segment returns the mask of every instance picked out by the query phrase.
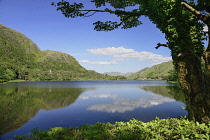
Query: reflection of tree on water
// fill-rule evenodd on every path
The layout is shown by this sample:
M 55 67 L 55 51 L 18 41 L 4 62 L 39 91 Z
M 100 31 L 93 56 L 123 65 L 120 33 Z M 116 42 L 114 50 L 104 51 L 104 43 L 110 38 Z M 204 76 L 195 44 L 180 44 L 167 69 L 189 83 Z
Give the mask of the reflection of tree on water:
M 27 87 L 1 87 L 0 90 L 0 103 L 1 101 L 0 108 L 0 135 L 11 131 L 18 128 L 23 125 L 36 115 L 37 112 L 42 109 L 47 110 L 55 109 L 67 106 L 73 103 L 83 91 L 82 89 L 76 88 L 47 88 Z
M 191 97 L 183 94 L 183 93 L 179 87 L 177 86 L 147 86 L 140 88 L 143 89 L 147 91 L 150 91 L 156 94 L 159 94 L 164 96 L 171 97 L 186 104 L 187 106 L 188 116 L 190 120 L 193 120 L 201 122 L 206 122 L 210 121 L 210 99 L 204 95 L 200 95 L 195 97 Z
M 169 97 L 181 102 L 185 103 L 185 97 L 181 90 L 178 86 L 144 86 L 140 88 L 143 89 L 143 90 L 153 92 L 153 93 L 161 95 L 165 97 Z

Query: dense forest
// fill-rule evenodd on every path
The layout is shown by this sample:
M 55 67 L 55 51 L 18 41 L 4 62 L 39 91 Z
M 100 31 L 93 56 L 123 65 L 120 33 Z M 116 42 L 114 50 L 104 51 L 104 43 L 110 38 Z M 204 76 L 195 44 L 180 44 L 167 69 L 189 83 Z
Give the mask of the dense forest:
M 58 80 L 60 81 L 65 80 L 118 80 L 127 79 L 123 76 L 111 76 L 100 74 L 96 72 L 91 70 L 87 70 L 80 65 L 76 59 L 68 54 L 60 52 L 49 50 L 41 51 L 38 46 L 27 37 L 21 33 L 17 31 L 7 27 L 3 25 L 0 25 L 0 66 L 1 64 L 0 71 L 0 82 L 6 82 L 10 80 L 14 80 L 16 79 L 20 80 L 33 81 Z

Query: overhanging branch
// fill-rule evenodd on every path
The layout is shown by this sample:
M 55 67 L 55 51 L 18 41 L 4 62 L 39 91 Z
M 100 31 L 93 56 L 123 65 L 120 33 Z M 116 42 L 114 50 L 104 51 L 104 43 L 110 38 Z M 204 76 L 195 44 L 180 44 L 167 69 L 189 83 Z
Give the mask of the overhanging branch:
M 205 24 L 207 21 L 207 19 L 210 15 L 203 15 L 198 11 L 186 3 L 185 2 L 181 2 L 182 5 L 189 11 L 194 15 L 204 22 Z
M 77 11 L 86 12 L 107 12 L 109 11 L 101 10 L 79 10 Z
M 57 10 L 62 12 L 63 15 L 68 18 L 84 17 L 88 17 L 92 16 L 97 13 L 108 13 L 113 14 L 119 17 L 120 17 L 120 22 L 114 22 L 110 21 L 102 22 L 99 21 L 94 23 L 94 25 L 96 25 L 94 29 L 98 31 L 105 30 L 103 31 L 107 31 L 115 29 L 119 27 L 120 26 L 122 26 L 123 29 L 125 29 L 138 26 L 138 25 L 142 24 L 138 19 L 141 15 L 145 15 L 145 11 L 140 11 L 139 9 L 135 9 L 131 11 L 125 11 L 125 9 L 121 10 L 120 9 L 114 10 L 107 8 L 100 10 L 102 9 L 84 9 L 84 7 L 83 3 L 74 3 L 70 4 L 70 3 L 64 0 L 61 1 L 63 2 L 58 2 L 57 4 L 53 3 L 51 4 L 57 7 Z
M 170 47 L 166 44 L 158 43 L 156 47 L 155 48 L 157 49 L 162 46 L 166 47 Z

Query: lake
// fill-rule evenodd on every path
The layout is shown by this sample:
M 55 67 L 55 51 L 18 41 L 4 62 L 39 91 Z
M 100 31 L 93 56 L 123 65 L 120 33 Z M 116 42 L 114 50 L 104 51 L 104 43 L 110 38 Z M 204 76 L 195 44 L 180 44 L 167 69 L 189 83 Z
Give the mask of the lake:
M 31 129 L 36 128 L 43 130 L 48 130 L 52 127 L 66 127 L 79 126 L 85 124 L 94 124 L 98 122 L 106 123 L 107 122 L 114 123 L 117 121 L 128 121 L 133 118 L 144 122 L 153 121 L 156 117 L 163 118 L 184 116 L 188 114 L 183 108 L 185 104 L 184 96 L 176 84 L 165 83 L 167 81 L 124 81 L 52 81 L 30 82 L 20 82 L 4 84 L 0 84 L 0 140 L 8 139 L 12 139 L 14 135 L 19 135 L 31 132 Z

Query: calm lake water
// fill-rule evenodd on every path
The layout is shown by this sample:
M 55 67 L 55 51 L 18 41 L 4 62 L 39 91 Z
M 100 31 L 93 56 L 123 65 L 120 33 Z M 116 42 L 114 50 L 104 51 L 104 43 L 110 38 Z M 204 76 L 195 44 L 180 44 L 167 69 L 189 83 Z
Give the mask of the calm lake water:
M 66 127 L 79 126 L 85 124 L 94 124 L 98 122 L 109 122 L 114 123 L 117 121 L 128 121 L 133 118 L 142 121 L 147 122 L 153 120 L 157 117 L 161 118 L 176 117 L 187 115 L 187 112 L 181 107 L 185 106 L 184 101 L 184 97 L 179 88 L 174 84 L 170 84 L 163 81 L 60 81 L 52 82 L 46 81 L 48 82 L 21 82 L 4 84 L 0 84 L 0 140 L 8 139 L 12 139 L 14 135 L 19 135 L 31 132 L 31 129 L 36 128 L 43 130 L 48 130 L 52 127 Z

